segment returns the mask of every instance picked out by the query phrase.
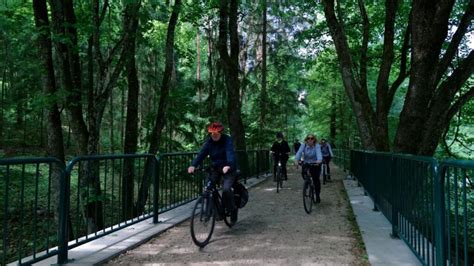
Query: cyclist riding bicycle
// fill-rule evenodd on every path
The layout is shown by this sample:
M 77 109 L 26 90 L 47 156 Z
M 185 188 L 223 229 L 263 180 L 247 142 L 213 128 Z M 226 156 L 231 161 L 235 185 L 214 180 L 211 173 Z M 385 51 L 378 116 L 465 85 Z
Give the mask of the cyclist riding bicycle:
M 274 181 L 276 181 L 276 175 L 275 175 L 277 171 L 278 161 L 281 161 L 282 173 L 284 177 L 284 180 L 287 180 L 287 170 L 286 165 L 289 157 L 290 149 L 287 141 L 284 140 L 284 136 L 282 132 L 278 132 L 276 135 L 276 139 L 277 139 L 273 144 L 271 148 L 271 152 L 273 153 L 274 159 L 274 169 L 273 173 Z
M 333 154 L 331 146 L 324 138 L 322 138 L 320 143 L 323 160 L 327 167 L 327 172 L 328 180 L 330 180 L 330 170 L 329 163 L 333 156 Z
M 316 197 L 316 202 L 318 203 L 321 201 L 320 196 L 321 186 L 319 177 L 320 177 L 322 157 L 321 148 L 317 141 L 316 137 L 312 134 L 308 134 L 305 139 L 305 143 L 300 147 L 295 157 L 295 163 L 303 162 L 302 173 L 304 178 L 304 172 L 309 169 L 310 174 L 312 178 L 315 189 Z M 303 156 L 304 162 L 300 160 Z
M 207 127 L 209 134 L 210 132 L 210 136 L 206 141 L 196 157 L 192 162 L 188 169 L 188 173 L 193 173 L 196 167 L 201 164 L 204 159 L 209 155 L 212 162 L 212 172 L 210 176 L 211 181 L 214 185 L 220 182 L 221 177 L 223 177 L 223 200 L 227 210 L 231 213 L 231 223 L 235 223 L 237 220 L 238 210 L 235 205 L 233 192 L 231 188 L 235 181 L 237 173 L 236 174 L 237 167 L 233 145 L 233 142 L 231 137 L 223 133 L 224 127 L 220 122 L 214 122 Z

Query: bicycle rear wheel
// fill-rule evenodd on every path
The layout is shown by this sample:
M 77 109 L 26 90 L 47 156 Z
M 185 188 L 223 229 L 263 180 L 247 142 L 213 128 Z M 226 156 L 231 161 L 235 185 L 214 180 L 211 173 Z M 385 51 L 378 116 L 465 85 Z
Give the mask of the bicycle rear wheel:
M 303 187 L 303 198 L 304 208 L 306 212 L 306 213 L 310 214 L 312 210 L 313 199 L 314 191 L 313 193 L 313 188 L 308 180 L 305 180 Z
M 282 174 L 281 169 L 279 166 L 277 169 L 276 178 L 277 192 L 278 194 L 280 189 L 282 186 Z
M 215 222 L 215 209 L 211 199 L 210 195 L 208 195 L 199 197 L 196 203 L 192 212 L 190 228 L 193 241 L 197 246 L 202 247 L 206 246 L 209 242 L 214 230 Z

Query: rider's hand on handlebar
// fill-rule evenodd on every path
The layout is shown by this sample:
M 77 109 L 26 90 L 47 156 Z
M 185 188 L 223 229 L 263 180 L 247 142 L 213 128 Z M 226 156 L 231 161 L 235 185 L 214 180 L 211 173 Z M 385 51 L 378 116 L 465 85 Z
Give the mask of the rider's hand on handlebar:
M 225 174 L 230 170 L 230 166 L 224 166 L 222 172 L 223 170 L 224 175 Z
M 194 173 L 195 167 L 194 166 L 190 166 L 188 169 L 188 173 L 190 174 Z

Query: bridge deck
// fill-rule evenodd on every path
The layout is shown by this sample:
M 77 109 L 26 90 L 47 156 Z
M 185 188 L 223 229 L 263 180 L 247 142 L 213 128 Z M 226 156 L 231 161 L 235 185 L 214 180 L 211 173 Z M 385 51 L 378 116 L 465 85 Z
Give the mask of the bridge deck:
M 284 190 L 277 194 L 272 180 L 250 179 L 248 184 L 256 186 L 250 189 L 250 200 L 247 206 L 239 212 L 239 222 L 230 230 L 222 222 L 218 222 L 210 244 L 201 250 L 194 245 L 190 236 L 188 218 L 192 207 L 192 203 L 168 212 L 160 216 L 160 225 L 152 225 L 151 219 L 137 224 L 71 250 L 69 254 L 72 264 L 100 264 L 125 251 L 130 250 L 107 263 L 111 265 L 122 264 L 250 264 L 258 265 L 265 264 L 293 265 L 297 264 L 356 265 L 420 265 L 419 261 L 402 241 L 389 238 L 390 225 L 380 212 L 371 211 L 373 205 L 369 197 L 363 195 L 362 189 L 357 186 L 355 181 L 344 180 L 346 175 L 336 167 L 332 166 L 333 182 L 322 186 L 321 201 L 309 216 L 305 213 L 302 203 L 302 181 L 299 171 L 293 166 L 289 166 L 289 181 L 284 183 Z M 367 254 L 356 236 L 357 226 L 351 224 L 349 201 L 350 200 L 367 249 Z M 56 256 L 38 264 L 56 264 Z
M 201 250 L 194 245 L 191 239 L 189 231 L 189 222 L 185 222 L 143 245 L 111 261 L 109 265 L 144 263 L 191 263 L 208 264 L 212 263 L 225 264 L 280 264 L 284 265 L 305 264 L 367 264 L 362 251 L 358 248 L 354 230 L 349 220 L 350 210 L 346 199 L 342 181 L 343 175 L 339 170 L 334 172 L 334 181 L 323 186 L 321 196 L 322 202 L 317 204 L 310 215 L 305 213 L 302 202 L 302 178 L 294 166 L 290 166 L 289 181 L 285 183 L 283 191 L 276 193 L 274 184 L 270 178 L 257 186 L 250 191 L 250 200 L 247 206 L 239 212 L 239 222 L 231 229 L 227 228 L 222 222 L 218 222 L 210 244 Z

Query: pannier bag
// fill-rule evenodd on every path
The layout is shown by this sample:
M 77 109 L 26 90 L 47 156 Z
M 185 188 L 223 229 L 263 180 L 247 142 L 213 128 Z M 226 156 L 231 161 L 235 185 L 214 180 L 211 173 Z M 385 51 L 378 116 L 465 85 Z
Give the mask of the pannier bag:
M 235 203 L 238 208 L 242 208 L 247 204 L 249 197 L 249 193 L 246 187 L 239 182 L 235 182 L 233 187 L 234 189 L 234 195 Z

